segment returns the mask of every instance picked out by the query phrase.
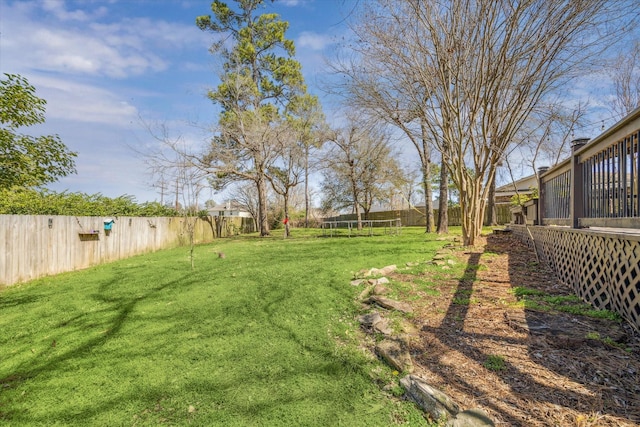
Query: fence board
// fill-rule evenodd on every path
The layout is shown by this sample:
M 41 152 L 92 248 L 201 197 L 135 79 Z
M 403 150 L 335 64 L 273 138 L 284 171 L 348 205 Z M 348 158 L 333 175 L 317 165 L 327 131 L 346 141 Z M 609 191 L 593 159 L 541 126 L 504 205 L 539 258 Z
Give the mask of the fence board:
M 112 261 L 151 251 L 189 244 L 184 218 L 158 217 L 147 218 L 135 217 L 114 217 L 115 222 L 108 236 L 104 230 L 103 217 L 28 215 L 0 215 L 0 285 L 9 285 L 63 272 L 86 268 L 90 266 Z M 207 220 L 193 218 L 188 221 L 195 220 L 194 237 L 196 243 L 210 242 L 217 237 L 215 228 L 211 219 Z M 251 229 L 245 218 L 225 218 L 221 237 L 230 235 L 241 229 Z M 83 234 L 92 230 L 99 230 L 99 234 Z
M 417 207 L 412 209 L 397 210 L 370 212 L 367 218 L 363 214 L 362 219 L 381 220 L 390 220 L 400 218 L 403 226 L 426 226 L 426 216 L 424 207 Z M 501 204 L 496 206 L 496 213 L 498 224 L 507 224 L 511 222 L 511 218 L 510 205 Z M 461 226 L 461 207 L 452 207 L 448 209 L 448 226 Z M 344 214 L 324 219 L 326 221 L 348 221 L 357 219 L 355 214 Z M 485 224 L 489 223 L 489 213 L 485 210 Z M 434 217 L 437 222 L 439 209 L 434 209 Z

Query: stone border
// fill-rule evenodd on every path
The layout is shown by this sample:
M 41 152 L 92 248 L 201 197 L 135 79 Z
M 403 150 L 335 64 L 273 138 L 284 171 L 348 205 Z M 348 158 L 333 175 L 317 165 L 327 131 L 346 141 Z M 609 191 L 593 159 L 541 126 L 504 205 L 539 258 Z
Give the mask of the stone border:
M 406 332 L 406 328 L 399 332 L 394 331 L 384 313 L 389 312 L 412 313 L 413 309 L 409 303 L 394 300 L 384 296 L 391 292 L 385 285 L 390 283 L 389 279 L 383 276 L 397 271 L 397 265 L 392 265 L 379 269 L 361 270 L 358 274 L 359 278 L 350 281 L 351 286 L 358 286 L 365 285 L 364 290 L 358 295 L 357 300 L 363 304 L 363 309 L 367 312 L 357 317 L 362 329 L 369 334 L 382 334 L 385 338 L 374 347 L 375 354 L 397 371 L 408 374 L 400 380 L 400 385 L 404 388 L 406 398 L 414 402 L 434 421 L 446 420 L 447 427 L 485 427 L 496 426 L 483 410 L 479 409 L 460 410 L 459 405 L 443 392 L 429 385 L 427 381 L 417 375 L 413 375 L 415 368 L 409 351 L 411 334 Z M 446 259 L 451 250 L 443 249 L 436 253 L 431 262 L 445 269 L 455 264 L 455 261 Z M 368 277 L 380 275 L 384 277 L 365 279 Z

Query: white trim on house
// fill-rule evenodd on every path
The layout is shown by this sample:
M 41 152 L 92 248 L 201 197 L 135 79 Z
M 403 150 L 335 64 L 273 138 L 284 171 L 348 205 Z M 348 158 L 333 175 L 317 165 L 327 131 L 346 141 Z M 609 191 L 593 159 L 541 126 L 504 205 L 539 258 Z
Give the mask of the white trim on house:
M 208 209 L 209 215 L 215 217 L 219 216 L 228 217 L 252 218 L 250 213 L 238 205 L 231 202 L 229 202 L 224 205 L 217 205 L 213 207 Z

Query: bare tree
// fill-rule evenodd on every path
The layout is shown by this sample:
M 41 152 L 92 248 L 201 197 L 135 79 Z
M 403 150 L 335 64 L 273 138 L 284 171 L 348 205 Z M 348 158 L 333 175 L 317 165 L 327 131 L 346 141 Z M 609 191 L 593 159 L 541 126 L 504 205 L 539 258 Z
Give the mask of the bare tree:
M 356 28 L 359 44 L 367 54 L 375 54 L 378 61 L 385 61 L 393 72 L 386 75 L 404 81 L 400 88 L 412 83 L 417 90 L 403 92 L 406 104 L 416 106 L 431 139 L 445 157 L 445 162 L 459 191 L 462 214 L 463 241 L 467 245 L 473 245 L 481 230 L 490 187 L 495 178 L 496 167 L 537 104 L 565 82 L 588 69 L 602 47 L 616 38 L 615 29 L 604 26 L 625 8 L 604 0 L 565 1 L 531 0 L 432 0 L 379 0 L 362 4 L 361 18 Z
M 519 143 L 505 154 L 505 160 L 509 160 L 510 173 L 514 165 L 518 163 L 516 159 L 520 159 L 524 167 L 531 173 L 537 174 L 538 168 L 542 166 L 553 166 L 568 157 L 571 149 L 570 145 L 575 135 L 575 130 L 583 128 L 589 105 L 583 102 L 578 102 L 574 107 L 567 107 L 561 102 L 545 103 L 533 111 L 526 123 L 522 126 L 515 139 Z
M 410 80 L 398 78 L 393 61 L 379 59 L 378 52 L 371 49 L 369 43 L 350 47 L 355 52 L 354 56 L 339 59 L 332 65 L 333 71 L 344 78 L 332 83 L 334 92 L 343 96 L 350 107 L 355 107 L 372 122 L 383 122 L 401 131 L 415 149 L 421 166 L 423 191 L 425 195 L 426 219 L 426 233 L 434 231 L 433 197 L 430 180 L 432 141 L 424 122 L 424 116 L 419 113 L 420 106 L 416 104 L 418 97 L 407 97 L 405 92 L 421 90 Z M 400 45 L 403 41 L 398 39 L 396 44 Z
M 183 204 L 182 214 L 183 228 L 189 241 L 189 251 L 191 270 L 195 270 L 195 260 L 194 256 L 195 242 L 195 233 L 197 222 L 203 214 L 200 207 L 200 196 L 203 190 L 206 186 L 205 175 L 207 175 L 186 160 L 173 165 L 173 177 L 175 178 L 176 186 L 180 191 Z
M 291 194 L 295 187 L 297 187 L 305 176 L 305 172 L 308 171 L 305 154 L 306 146 L 297 142 L 297 132 L 288 132 L 281 134 L 279 141 L 279 162 L 269 167 L 267 176 L 274 191 L 282 197 L 283 202 L 285 238 L 290 236 L 290 215 L 289 206 Z
M 254 223 L 254 229 L 257 230 L 257 223 L 259 207 L 258 195 L 256 187 L 251 183 L 243 183 L 235 186 L 229 193 L 230 201 L 246 211 L 251 215 Z
M 322 185 L 324 198 L 323 203 L 337 209 L 352 207 L 356 215 L 358 223 L 358 230 L 362 230 L 362 211 L 367 215 L 374 201 L 384 198 L 387 185 L 399 185 L 397 179 L 400 174 L 400 169 L 389 145 L 389 138 L 378 129 L 357 126 L 352 119 L 349 124 L 334 133 L 329 139 L 330 147 L 325 156 L 324 181 Z
M 280 141 L 282 163 L 286 166 L 288 178 L 285 180 L 290 183 L 290 189 L 296 188 L 301 178 L 304 182 L 305 214 L 305 228 L 309 227 L 310 195 L 310 189 L 309 182 L 311 170 L 315 165 L 312 159 L 312 153 L 321 148 L 329 131 L 317 96 L 304 95 L 295 98 L 291 104 L 286 117 L 289 132 L 285 135 L 290 138 Z M 285 235 L 289 236 L 288 206 L 290 191 L 286 195 L 274 188 L 277 192 L 287 198 L 285 202 Z M 283 183 L 283 174 L 279 173 L 271 183 L 278 182 Z M 299 168 L 302 167 L 304 173 L 300 177 Z
M 143 125 L 149 133 L 159 144 L 146 152 L 139 148 L 132 147 L 136 153 L 144 159 L 151 177 L 156 180 L 157 186 L 161 191 L 161 201 L 166 191 L 168 196 L 173 189 L 174 207 L 177 212 L 181 213 L 183 230 L 181 234 L 186 234 L 190 249 L 191 270 L 195 268 L 194 250 L 195 246 L 195 232 L 198 219 L 204 216 L 204 212 L 200 208 L 200 198 L 204 189 L 209 187 L 207 180 L 207 172 L 202 170 L 194 160 L 193 156 L 189 155 L 188 143 L 182 136 L 172 137 L 166 123 L 151 124 L 143 121 Z
M 287 116 L 289 127 L 294 133 L 295 137 L 295 142 L 302 151 L 302 161 L 304 169 L 304 175 L 303 179 L 304 183 L 305 213 L 305 228 L 309 228 L 310 194 L 310 188 L 309 183 L 311 170 L 317 166 L 312 156 L 316 152 L 321 148 L 325 141 L 329 130 L 317 96 L 305 95 L 296 98 L 291 107 L 292 114 Z
M 640 41 L 636 40 L 628 51 L 621 53 L 613 64 L 611 72 L 615 90 L 615 96 L 612 103 L 612 111 L 621 118 L 640 106 Z
M 401 209 L 412 209 L 415 205 L 417 189 L 421 184 L 421 175 L 420 171 L 413 168 L 409 168 L 405 174 L 405 179 L 399 187 L 399 191 L 402 199 L 401 204 Z

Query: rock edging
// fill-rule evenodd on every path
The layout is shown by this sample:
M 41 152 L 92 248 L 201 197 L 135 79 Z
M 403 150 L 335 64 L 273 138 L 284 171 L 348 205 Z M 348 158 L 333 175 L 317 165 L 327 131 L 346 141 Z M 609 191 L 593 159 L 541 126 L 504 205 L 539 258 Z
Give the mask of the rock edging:
M 383 335 L 384 339 L 375 346 L 375 353 L 389 365 L 399 372 L 409 373 L 400 380 L 400 385 L 404 388 L 406 397 L 415 403 L 434 420 L 447 420 L 447 427 L 489 427 L 495 425 L 485 412 L 480 409 L 473 409 L 461 411 L 459 405 L 443 392 L 433 387 L 424 379 L 412 374 L 415 368 L 409 350 L 410 336 L 403 331 L 395 332 L 389 322 L 380 311 L 372 308 L 377 307 L 383 310 L 396 311 L 403 313 L 412 313 L 413 309 L 409 303 L 394 300 L 384 296 L 390 292 L 384 285 L 391 282 L 385 277 L 374 279 L 354 279 L 349 283 L 353 286 L 366 285 L 365 289 L 359 294 L 358 299 L 369 312 L 359 316 L 358 320 L 364 330 L 369 333 L 378 333 Z M 397 266 L 393 265 L 378 269 L 362 270 L 357 274 L 361 277 L 366 277 L 389 274 L 397 270 Z M 438 252 L 432 262 L 445 264 L 445 251 Z

